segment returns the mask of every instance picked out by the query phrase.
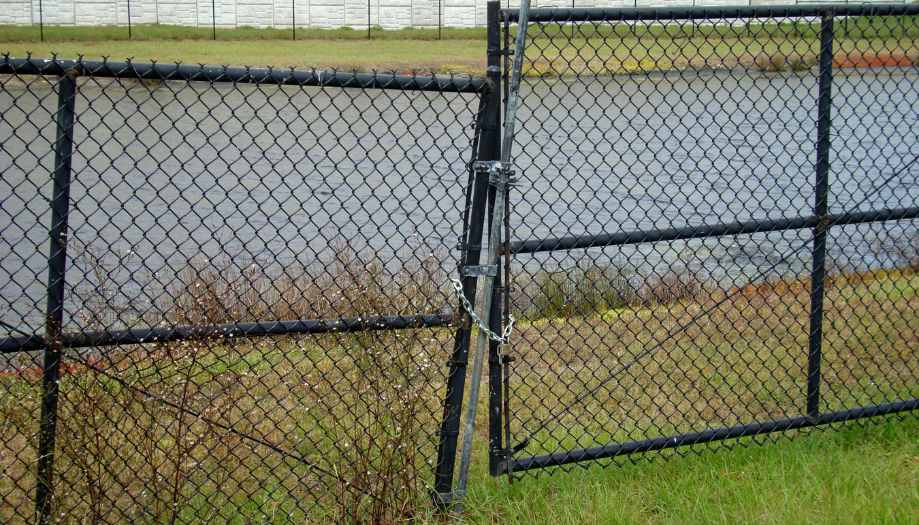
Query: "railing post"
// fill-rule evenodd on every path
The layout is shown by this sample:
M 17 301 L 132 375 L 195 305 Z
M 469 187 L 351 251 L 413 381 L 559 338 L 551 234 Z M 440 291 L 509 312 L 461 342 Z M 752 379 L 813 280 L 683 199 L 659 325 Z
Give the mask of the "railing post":
M 472 324 L 468 313 L 464 313 L 454 339 L 454 349 L 449 365 L 446 394 L 438 448 L 434 488 L 438 504 L 446 506 L 451 498 L 460 423 Z M 483 94 L 483 113 L 481 119 L 477 159 L 481 161 L 500 159 L 500 82 L 498 14 L 499 2 L 488 2 L 488 68 L 487 75 L 490 82 L 487 92 Z M 493 193 L 487 173 L 476 173 L 472 188 L 472 198 L 467 237 L 463 239 L 463 253 L 460 267 L 479 264 L 484 228 L 490 222 L 488 196 Z M 465 275 L 462 279 L 464 295 L 475 305 L 476 277 Z
M 816 172 L 814 214 L 820 220 L 813 230 L 814 237 L 812 254 L 810 326 L 807 385 L 807 416 L 814 417 L 819 415 L 820 396 L 823 306 L 825 278 L 827 232 L 829 228 L 827 220 L 828 208 L 829 148 L 831 117 L 831 96 L 833 45 L 833 18 L 831 14 L 824 14 L 821 21 L 818 90 L 818 113 L 816 155 Z
M 55 159 L 51 200 L 52 209 L 50 231 L 46 323 L 46 346 L 43 363 L 41 408 L 37 467 L 36 511 L 39 524 L 51 523 L 53 500 L 53 477 L 57 411 L 59 391 L 59 374 L 62 349 L 61 342 L 64 305 L 68 225 L 76 86 L 76 72 L 68 72 L 58 81 L 58 108 L 56 122 Z
M 39 0 L 39 15 L 40 37 L 40 42 L 44 42 L 44 36 L 43 13 L 43 5 L 42 0 Z

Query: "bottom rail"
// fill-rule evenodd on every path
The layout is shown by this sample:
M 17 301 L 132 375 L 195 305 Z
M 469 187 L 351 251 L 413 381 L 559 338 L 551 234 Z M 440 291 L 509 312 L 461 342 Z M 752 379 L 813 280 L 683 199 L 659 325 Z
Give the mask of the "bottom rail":
M 574 463 L 637 453 L 667 449 L 676 447 L 751 436 L 769 433 L 816 426 L 902 412 L 919 409 L 919 399 L 908 400 L 867 407 L 824 413 L 814 417 L 802 416 L 760 423 L 756 423 L 650 439 L 574 450 L 513 460 L 511 466 L 514 472 Z

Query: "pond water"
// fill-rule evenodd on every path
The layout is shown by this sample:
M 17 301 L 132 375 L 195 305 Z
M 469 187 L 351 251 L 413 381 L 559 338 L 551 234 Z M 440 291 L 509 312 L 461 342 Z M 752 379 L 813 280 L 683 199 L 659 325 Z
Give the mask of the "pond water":
M 143 311 L 188 264 L 241 268 L 254 265 L 267 275 L 308 271 L 335 257 L 344 247 L 378 257 L 387 268 L 417 265 L 431 256 L 452 273 L 460 230 L 476 100 L 468 95 L 240 86 L 209 87 L 205 84 L 120 85 L 89 79 L 81 83 L 73 162 L 68 317 L 77 317 L 82 289 L 97 287 L 101 278 L 117 291 L 111 301 Z M 810 215 L 813 204 L 817 90 L 814 72 L 703 71 L 601 78 L 529 79 L 524 85 L 515 156 L 520 183 L 513 191 L 512 236 L 518 240 Z M 916 206 L 919 201 L 919 73 L 914 69 L 837 70 L 833 84 L 829 205 L 832 212 Z M 55 95 L 47 82 L 6 82 L 0 90 L 0 204 L 0 321 L 40 331 L 44 305 Z M 677 265 L 736 283 L 807 270 L 809 230 L 586 250 L 518 257 L 515 269 L 523 273 L 583 264 L 628 266 L 638 275 Z M 830 262 L 845 269 L 903 265 L 904 247 L 919 236 L 916 220 L 833 228 L 829 244 Z

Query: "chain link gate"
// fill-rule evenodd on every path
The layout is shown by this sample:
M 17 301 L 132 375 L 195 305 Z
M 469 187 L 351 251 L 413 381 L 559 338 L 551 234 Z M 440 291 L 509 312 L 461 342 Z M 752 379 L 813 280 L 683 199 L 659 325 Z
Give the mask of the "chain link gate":
M 464 209 L 487 81 L 466 76 L 260 69 L 133 63 L 3 58 L 0 62 L 0 282 L 2 290 L 0 361 L 0 520 L 5 523 L 110 522 L 394 522 L 428 510 L 448 378 L 446 374 L 457 304 L 448 282 L 459 261 L 453 246 L 463 233 Z
M 517 319 L 502 388 L 500 363 L 492 359 L 490 401 L 491 473 L 520 474 L 595 460 L 607 465 L 656 453 L 677 454 L 762 441 L 802 429 L 919 409 L 919 184 L 919 5 L 851 6 L 827 5 L 637 9 L 534 9 L 529 12 L 514 164 L 519 183 L 511 196 L 510 310 Z M 520 30 L 518 10 L 501 10 L 505 87 L 513 33 Z
M 2 198 L 0 272 L 4 278 L 0 373 L 4 520 L 54 522 L 75 516 L 162 521 L 280 517 L 281 521 L 406 519 L 401 491 L 432 491 L 441 506 L 463 497 L 475 428 L 479 374 L 488 361 L 488 452 L 490 474 L 516 474 L 581 462 L 728 446 L 811 427 L 919 409 L 919 183 L 918 116 L 919 6 L 820 6 L 669 9 L 563 9 L 505 10 L 489 2 L 487 79 L 25 59 L 0 61 Z M 461 436 L 464 444 L 455 488 L 454 468 Z

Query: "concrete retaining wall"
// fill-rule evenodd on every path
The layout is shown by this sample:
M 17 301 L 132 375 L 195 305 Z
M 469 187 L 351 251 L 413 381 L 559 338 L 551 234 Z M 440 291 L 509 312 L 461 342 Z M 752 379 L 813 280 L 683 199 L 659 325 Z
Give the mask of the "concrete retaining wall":
M 330 28 L 348 26 L 358 28 L 367 26 L 368 0 L 212 0 L 182 0 L 42 0 L 40 9 L 38 0 L 0 0 L 0 25 L 19 25 L 38 24 L 41 12 L 45 24 L 74 25 L 127 25 L 129 10 L 132 24 L 162 24 L 209 27 L 215 17 L 217 27 L 290 27 L 295 16 L 297 27 L 319 27 Z M 484 25 L 486 0 L 369 0 L 370 24 L 390 29 L 406 27 L 436 27 L 439 22 L 448 27 L 475 27 Z M 577 7 L 633 6 L 635 2 L 620 0 L 532 0 L 535 7 L 569 7 L 574 2 Z M 785 0 L 701 0 L 694 5 L 736 5 L 750 1 L 756 4 L 777 4 L 794 3 Z M 692 0 L 639 0 L 637 6 L 693 5 Z M 510 0 L 510 6 L 515 7 L 519 0 Z

